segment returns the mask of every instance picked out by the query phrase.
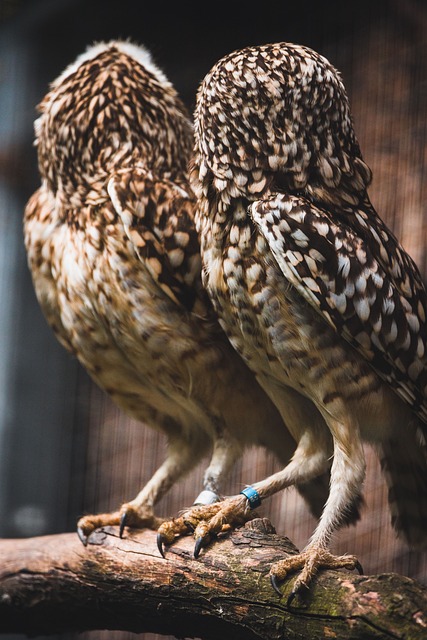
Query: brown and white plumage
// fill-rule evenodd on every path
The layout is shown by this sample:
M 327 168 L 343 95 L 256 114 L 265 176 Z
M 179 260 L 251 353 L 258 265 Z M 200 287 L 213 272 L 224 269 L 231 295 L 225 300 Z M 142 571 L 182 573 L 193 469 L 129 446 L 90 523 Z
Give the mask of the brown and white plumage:
M 280 472 L 254 485 L 261 498 L 302 480 L 308 480 L 323 472 L 332 460 L 330 492 L 321 519 L 305 551 L 295 559 L 279 563 L 272 568 L 273 583 L 293 569 L 303 569 L 294 586 L 293 594 L 309 582 L 318 566 L 359 566 L 355 557 L 335 558 L 327 551 L 332 532 L 342 524 L 347 509 L 361 494 L 365 465 L 362 442 L 371 442 L 377 447 L 389 485 L 390 504 L 394 526 L 413 545 L 427 545 L 427 421 L 426 292 L 416 266 L 376 213 L 366 194 L 372 175 L 361 155 L 353 129 L 348 100 L 338 73 L 325 58 L 305 47 L 282 42 L 235 51 L 218 62 L 200 85 L 195 113 L 195 154 L 191 176 L 198 203 L 196 222 L 201 238 L 204 282 L 231 342 L 248 364 L 281 413 L 298 446 L 290 463 Z
M 92 46 L 57 78 L 39 107 L 41 114 L 35 125 L 41 185 L 28 203 L 25 214 L 25 242 L 34 285 L 42 310 L 61 343 L 78 358 L 96 383 L 129 415 L 165 433 L 168 438 L 168 458 L 134 500 L 122 506 L 120 512 L 83 517 L 78 524 L 83 542 L 98 525 L 114 524 L 157 527 L 161 521 L 153 513 L 154 505 L 174 483 L 211 450 L 212 458 L 204 477 L 204 489 L 217 495 L 225 474 L 247 444 L 261 444 L 273 450 L 285 462 L 296 448 L 279 414 L 221 331 L 201 283 L 199 244 L 193 221 L 194 197 L 187 183 L 187 164 L 193 140 L 192 127 L 176 92 L 144 48 L 125 42 L 115 41 Z M 314 511 L 319 510 L 316 489 L 303 488 Z M 177 529 L 170 525 L 164 534 L 173 537 Z M 179 533 L 188 530 L 181 519 Z

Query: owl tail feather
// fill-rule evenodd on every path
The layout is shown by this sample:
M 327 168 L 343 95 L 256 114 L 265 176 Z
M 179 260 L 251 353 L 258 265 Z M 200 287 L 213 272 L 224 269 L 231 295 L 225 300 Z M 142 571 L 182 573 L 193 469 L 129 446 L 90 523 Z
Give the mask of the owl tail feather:
M 392 520 L 392 524 L 400 536 L 406 540 L 410 547 L 417 549 L 427 548 L 427 450 L 422 437 L 419 443 L 415 437 L 410 438 L 407 433 L 405 439 L 383 441 L 381 446 L 380 457 L 381 466 L 385 475 L 388 487 L 388 497 Z

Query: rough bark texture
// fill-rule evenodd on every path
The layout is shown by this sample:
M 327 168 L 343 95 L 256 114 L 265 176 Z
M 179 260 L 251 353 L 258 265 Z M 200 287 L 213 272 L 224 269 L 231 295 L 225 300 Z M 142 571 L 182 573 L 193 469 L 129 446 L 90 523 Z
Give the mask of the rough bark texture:
M 205 639 L 230 638 L 234 640 L 274 639 L 361 638 L 425 639 L 427 635 L 427 589 L 412 580 L 393 574 L 360 576 L 345 572 L 320 573 L 305 600 L 295 599 L 291 608 L 286 607 L 286 595 L 291 590 L 292 578 L 283 585 L 284 598 L 280 599 L 270 586 L 268 573 L 271 563 L 287 553 L 295 553 L 295 548 L 289 540 L 271 532 L 269 521 L 257 519 L 229 537 L 215 543 L 195 561 L 192 557 L 194 540 L 190 537 L 179 540 L 167 550 L 166 560 L 160 557 L 156 545 L 156 534 L 151 531 L 129 533 L 121 541 L 113 528 L 94 534 L 91 544 L 84 548 L 74 533 L 0 542 L 0 632 L 22 632 L 29 635 L 46 634 L 71 630 L 119 629 L 137 632 L 146 631 Z

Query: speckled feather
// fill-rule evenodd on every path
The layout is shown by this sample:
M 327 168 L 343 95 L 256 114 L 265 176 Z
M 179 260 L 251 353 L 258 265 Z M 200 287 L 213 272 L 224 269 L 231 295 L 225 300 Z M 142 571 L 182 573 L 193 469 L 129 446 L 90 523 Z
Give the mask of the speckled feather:
M 130 415 L 167 434 L 170 443 L 167 459 L 135 500 L 122 507 L 128 524 L 153 526 L 158 524 L 151 511 L 155 502 L 211 448 L 214 452 L 204 480 L 204 488 L 218 492 L 224 476 L 247 443 L 264 444 L 286 461 L 296 447 L 276 409 L 231 346 L 219 326 L 201 281 L 199 243 L 193 220 L 194 196 L 188 184 L 187 165 L 192 143 L 192 127 L 178 95 L 143 47 L 115 41 L 93 46 L 59 76 L 40 105 L 41 116 L 36 122 L 36 140 L 42 184 L 27 205 L 25 216 L 25 241 L 35 290 L 45 316 L 63 345 L 78 358 L 96 382 Z M 88 518 L 81 526 L 84 537 L 100 524 L 117 523 L 117 514 Z M 313 510 L 319 512 L 317 493 L 311 501 Z
M 204 282 L 229 339 L 254 372 L 281 412 L 298 445 L 295 462 L 275 476 L 255 485 L 263 498 L 301 478 L 314 476 L 333 455 L 330 495 L 321 519 L 308 548 L 315 554 L 326 547 L 333 530 L 340 525 L 348 501 L 361 490 L 364 474 L 363 440 L 376 444 L 388 481 L 393 523 L 412 545 L 427 545 L 427 460 L 425 447 L 427 415 L 426 292 L 417 267 L 373 209 L 367 194 L 372 172 L 363 160 L 354 131 L 348 100 L 338 71 L 323 57 L 309 48 L 285 42 L 245 48 L 225 56 L 212 69 L 200 85 L 195 110 L 195 148 L 190 180 L 198 199 L 196 224 L 200 234 Z M 310 565 L 308 561 L 301 581 L 309 581 Z M 283 577 L 287 571 L 282 565 L 277 574 Z
M 377 373 L 390 384 L 423 420 L 427 422 L 427 371 L 425 355 L 426 333 L 426 295 L 417 269 L 389 231 L 371 231 L 371 235 L 357 233 L 357 225 L 350 225 L 347 216 L 337 221 L 326 211 L 321 210 L 302 198 L 280 194 L 254 204 L 251 209 L 251 216 L 267 239 L 270 247 L 284 274 L 310 304 L 314 306 L 328 322 L 366 358 Z M 361 226 L 366 226 L 369 219 L 369 203 L 353 212 Z

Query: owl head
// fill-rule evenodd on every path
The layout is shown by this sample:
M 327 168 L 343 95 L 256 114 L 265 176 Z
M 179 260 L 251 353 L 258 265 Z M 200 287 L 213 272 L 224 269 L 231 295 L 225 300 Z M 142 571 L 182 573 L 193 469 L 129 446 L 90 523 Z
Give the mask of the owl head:
M 149 52 L 143 47 L 124 41 L 112 41 L 94 45 L 76 59 L 51 85 L 50 90 L 39 105 L 40 117 L 36 120 L 35 129 L 41 175 L 53 190 L 78 187 L 82 182 L 90 182 L 91 176 L 108 173 L 112 168 L 147 161 L 152 169 L 164 172 L 184 171 L 190 150 L 192 128 L 185 109 L 174 88 L 154 62 Z
M 363 161 L 353 128 L 347 95 L 338 72 L 324 57 L 306 47 L 285 43 L 249 47 L 236 51 L 226 56 L 215 65 L 200 86 L 195 113 L 195 162 L 198 172 L 196 180 L 206 181 L 218 192 L 226 192 L 229 197 L 259 198 L 267 189 L 300 193 L 322 202 L 336 202 L 337 197 L 344 204 L 354 204 L 361 199 L 371 179 L 371 172 Z

